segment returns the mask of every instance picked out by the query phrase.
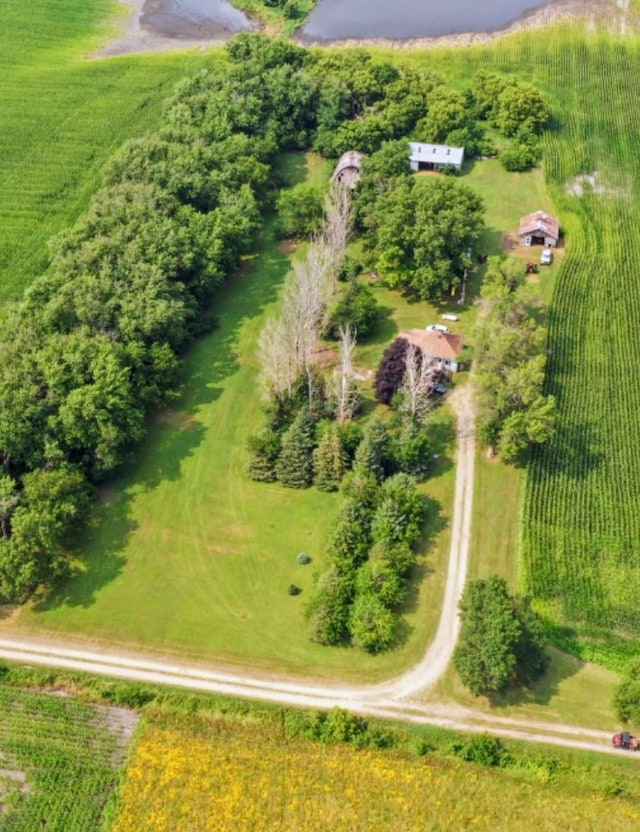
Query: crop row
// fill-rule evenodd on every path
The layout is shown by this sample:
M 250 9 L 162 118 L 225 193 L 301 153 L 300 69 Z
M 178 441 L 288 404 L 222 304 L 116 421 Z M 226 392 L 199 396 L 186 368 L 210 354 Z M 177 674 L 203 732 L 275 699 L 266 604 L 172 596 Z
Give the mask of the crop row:
M 0 768 L 11 772 L 8 777 L 0 777 L 0 802 L 6 803 L 5 809 L 0 815 L 0 831 L 5 832 L 30 832 L 42 828 L 59 832 L 86 832 L 99 829 L 105 804 L 115 786 L 119 766 L 123 758 L 127 739 L 125 730 L 114 726 L 107 711 L 65 697 L 4 687 L 0 687 Z M 7 800 L 2 799 L 6 790 Z
M 556 440 L 536 453 L 530 469 L 523 516 L 524 575 L 527 588 L 545 602 L 556 617 L 596 643 L 606 641 L 611 633 L 632 639 L 640 637 L 640 611 L 631 588 L 639 577 L 640 521 L 636 498 L 640 490 L 640 445 L 636 438 L 640 399 L 640 385 L 637 379 L 637 330 L 640 312 L 640 170 L 634 145 L 637 126 L 640 58 L 637 46 L 598 36 L 558 44 L 548 53 L 548 82 L 558 98 L 559 130 L 549 138 L 545 155 L 546 171 L 564 227 L 568 249 L 550 307 L 548 391 L 557 396 L 560 415 Z

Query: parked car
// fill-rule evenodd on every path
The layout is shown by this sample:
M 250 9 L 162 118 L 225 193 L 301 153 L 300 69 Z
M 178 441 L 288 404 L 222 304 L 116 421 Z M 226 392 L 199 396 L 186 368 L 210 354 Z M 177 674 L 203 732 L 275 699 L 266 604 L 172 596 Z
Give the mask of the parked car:
M 634 736 L 627 732 L 620 732 L 622 733 L 615 734 L 612 739 L 612 743 L 614 747 L 626 750 L 638 751 L 640 748 L 640 742 L 637 737 Z
M 541 254 L 540 261 L 541 265 L 550 265 L 553 260 L 553 254 L 550 248 L 545 248 Z
M 455 322 L 458 321 L 458 316 L 454 314 L 446 313 L 445 313 L 440 316 L 443 320 Z
M 446 333 L 450 333 L 450 329 L 446 325 L 440 324 L 434 324 L 426 327 L 426 331 L 436 331 Z

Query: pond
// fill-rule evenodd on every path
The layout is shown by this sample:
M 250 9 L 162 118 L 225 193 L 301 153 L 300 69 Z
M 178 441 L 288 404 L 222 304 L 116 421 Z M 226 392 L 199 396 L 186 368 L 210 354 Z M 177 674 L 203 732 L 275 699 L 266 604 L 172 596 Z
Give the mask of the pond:
M 200 39 L 214 38 L 231 33 L 254 28 L 250 20 L 240 11 L 225 0 L 145 0 L 139 23 L 146 29 L 171 38 Z
M 305 40 L 318 41 L 377 38 L 404 39 L 423 37 L 432 37 L 465 32 L 488 32 L 504 27 L 533 10 L 548 4 L 548 0 L 505 0 L 448 0 L 441 2 L 430 0 L 320 0 L 300 34 Z

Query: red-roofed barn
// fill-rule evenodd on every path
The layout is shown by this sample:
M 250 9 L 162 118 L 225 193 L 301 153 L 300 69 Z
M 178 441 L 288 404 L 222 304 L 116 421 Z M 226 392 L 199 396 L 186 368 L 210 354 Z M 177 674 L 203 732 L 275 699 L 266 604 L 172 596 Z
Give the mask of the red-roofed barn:
M 543 211 L 537 211 L 521 218 L 519 229 L 519 235 L 521 244 L 525 246 L 538 245 L 543 245 L 549 247 L 555 247 L 559 239 L 559 224 L 557 219 Z

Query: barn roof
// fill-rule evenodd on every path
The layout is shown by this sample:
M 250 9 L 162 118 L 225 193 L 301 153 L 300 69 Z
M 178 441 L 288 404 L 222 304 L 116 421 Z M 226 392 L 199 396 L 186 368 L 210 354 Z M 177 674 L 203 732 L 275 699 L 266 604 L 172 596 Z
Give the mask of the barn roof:
M 336 180 L 340 173 L 349 168 L 353 168 L 357 171 L 361 169 L 361 164 L 364 154 L 356 150 L 349 150 L 342 155 L 337 164 L 331 179 L 332 181 Z
M 543 211 L 540 210 L 521 218 L 519 229 L 519 236 L 528 236 L 536 233 L 556 239 L 559 239 L 559 223 L 557 219 Z
M 457 165 L 462 165 L 464 157 L 464 148 L 452 147 L 445 145 L 432 144 L 415 142 L 410 142 L 410 161 L 418 163 L 430 163 L 444 165 L 448 164 Z
M 441 360 L 455 360 L 463 349 L 464 341 L 462 336 L 451 333 L 446 333 L 439 331 L 419 329 L 409 329 L 401 332 L 398 337 L 419 348 L 426 357 Z

